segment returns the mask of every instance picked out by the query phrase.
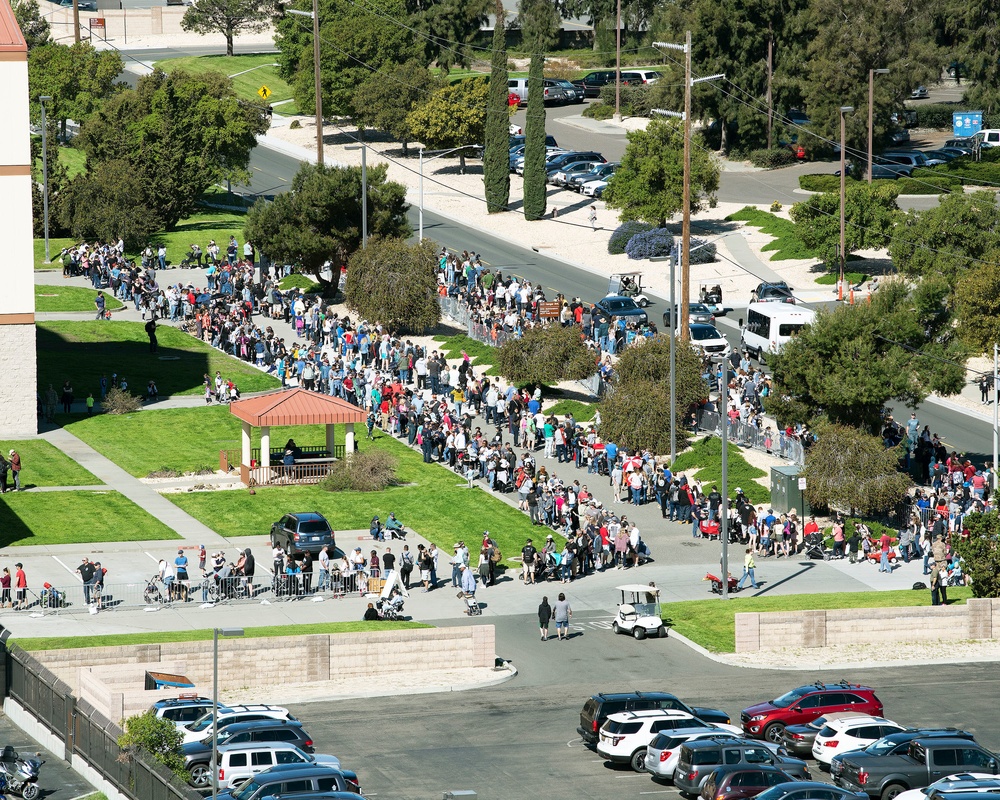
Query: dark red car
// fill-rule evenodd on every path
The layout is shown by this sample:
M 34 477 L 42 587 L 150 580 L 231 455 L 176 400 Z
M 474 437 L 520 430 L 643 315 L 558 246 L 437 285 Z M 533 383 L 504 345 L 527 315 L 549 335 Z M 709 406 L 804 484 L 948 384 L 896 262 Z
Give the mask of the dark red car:
M 872 688 L 843 681 L 836 684 L 817 683 L 796 688 L 771 701 L 758 704 L 745 709 L 741 713 L 741 725 L 746 735 L 755 738 L 763 738 L 775 743 L 780 743 L 785 726 L 805 724 L 827 713 L 849 711 L 878 716 L 883 714 L 883 705 Z
M 700 796 L 703 800 L 743 800 L 753 797 L 774 786 L 796 780 L 773 765 L 742 765 L 717 767 L 707 778 L 701 789 Z

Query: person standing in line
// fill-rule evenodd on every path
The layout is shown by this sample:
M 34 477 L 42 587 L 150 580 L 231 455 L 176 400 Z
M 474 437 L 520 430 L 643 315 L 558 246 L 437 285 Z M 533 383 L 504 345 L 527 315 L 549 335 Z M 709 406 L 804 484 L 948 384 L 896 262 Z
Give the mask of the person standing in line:
M 890 573 L 893 571 L 889 561 L 889 556 L 891 548 L 891 539 L 886 531 L 884 532 L 879 541 L 881 553 L 880 560 L 879 572 Z
M 84 557 L 80 566 L 76 569 L 76 573 L 80 575 L 83 584 L 84 598 L 87 605 L 91 604 L 91 595 L 92 581 L 95 570 L 95 565 L 91 564 L 88 558 Z
M 204 545 L 199 545 L 199 550 L 198 554 L 199 560 L 199 570 L 204 571 L 206 570 L 207 553 L 206 549 Z
M 329 545 L 325 545 L 322 549 L 318 557 L 319 567 L 319 579 L 317 587 L 317 592 L 322 592 L 328 588 L 330 583 L 330 566 Z
M 549 604 L 547 596 L 543 596 L 542 601 L 538 608 L 538 618 L 541 641 L 547 641 L 549 633 L 549 625 L 553 615 L 553 610 Z
M 567 601 L 564 593 L 559 593 L 558 598 L 553 609 L 553 615 L 556 625 L 557 632 L 559 640 L 568 640 L 569 636 L 568 628 L 570 619 L 572 615 L 572 610 L 569 601 Z
M 0 591 L 3 591 L 0 595 L 0 608 L 12 607 L 11 596 L 11 585 L 12 579 L 9 568 L 4 567 L 0 579 Z
M 16 450 L 12 449 L 9 452 L 9 461 L 13 475 L 14 489 L 16 491 L 20 491 L 21 487 L 20 474 L 22 466 L 21 458 L 19 454 Z
M 15 565 L 17 569 L 15 574 L 16 600 L 15 609 L 20 610 L 27 607 L 26 597 L 27 589 L 27 582 L 22 562 L 17 562 Z
M 69 380 L 67 378 L 62 389 L 62 400 L 63 410 L 65 414 L 70 414 L 72 409 L 72 404 L 74 400 L 74 390 Z
M 403 583 L 405 589 L 409 590 L 410 586 L 410 576 L 414 568 L 415 561 L 413 555 L 409 550 L 408 545 L 404 544 L 403 549 L 400 555 L 400 577 Z

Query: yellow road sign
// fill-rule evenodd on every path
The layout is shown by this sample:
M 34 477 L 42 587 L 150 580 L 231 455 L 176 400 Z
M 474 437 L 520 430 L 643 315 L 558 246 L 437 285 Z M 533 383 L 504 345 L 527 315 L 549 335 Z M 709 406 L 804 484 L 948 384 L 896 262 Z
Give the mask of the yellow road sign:
M 266 85 L 262 85 L 258 90 L 258 94 L 262 99 L 266 100 L 272 93 L 270 89 Z

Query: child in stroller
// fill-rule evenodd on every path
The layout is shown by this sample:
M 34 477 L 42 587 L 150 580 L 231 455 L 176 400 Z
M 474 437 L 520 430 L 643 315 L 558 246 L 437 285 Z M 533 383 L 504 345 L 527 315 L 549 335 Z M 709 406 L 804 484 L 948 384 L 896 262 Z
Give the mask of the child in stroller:
M 804 539 L 804 555 L 808 558 L 818 560 L 830 560 L 831 554 L 826 551 L 823 533 L 816 531 L 807 535 Z

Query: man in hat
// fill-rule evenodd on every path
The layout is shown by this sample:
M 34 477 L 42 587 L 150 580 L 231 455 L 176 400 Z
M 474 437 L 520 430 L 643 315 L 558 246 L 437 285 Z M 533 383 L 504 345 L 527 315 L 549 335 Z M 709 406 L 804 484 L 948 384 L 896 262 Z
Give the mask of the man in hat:
M 528 538 L 525 545 L 522 549 L 522 576 L 524 585 L 535 583 L 534 577 L 535 575 L 535 555 L 537 551 L 533 544 L 532 539 Z
M 452 572 L 452 580 L 453 588 L 459 588 L 461 580 L 461 568 L 467 565 L 466 555 L 465 551 L 460 542 L 456 542 L 453 547 L 454 553 L 451 560 Z

